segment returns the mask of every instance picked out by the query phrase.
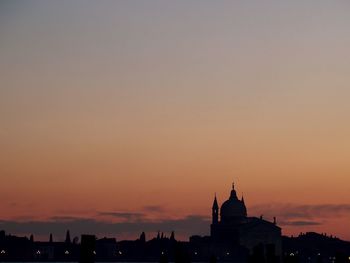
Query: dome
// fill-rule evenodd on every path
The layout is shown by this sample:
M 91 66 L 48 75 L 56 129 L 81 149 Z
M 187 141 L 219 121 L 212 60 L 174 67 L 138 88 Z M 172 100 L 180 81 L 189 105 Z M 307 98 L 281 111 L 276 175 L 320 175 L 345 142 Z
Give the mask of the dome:
M 231 193 L 230 198 L 222 204 L 220 211 L 221 219 L 221 221 L 226 222 L 232 222 L 243 219 L 243 218 L 247 217 L 247 213 L 246 206 L 245 206 L 243 198 L 240 201 L 237 197 L 237 195 L 233 185 Z

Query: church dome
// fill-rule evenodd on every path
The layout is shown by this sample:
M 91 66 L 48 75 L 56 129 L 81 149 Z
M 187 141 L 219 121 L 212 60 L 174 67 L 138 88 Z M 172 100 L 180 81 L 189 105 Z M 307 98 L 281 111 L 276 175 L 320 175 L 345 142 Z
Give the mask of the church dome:
M 242 200 L 237 199 L 237 195 L 233 184 L 232 188 L 230 198 L 222 204 L 220 211 L 221 219 L 222 222 L 235 222 L 247 217 L 247 212 L 245 204 L 242 196 Z

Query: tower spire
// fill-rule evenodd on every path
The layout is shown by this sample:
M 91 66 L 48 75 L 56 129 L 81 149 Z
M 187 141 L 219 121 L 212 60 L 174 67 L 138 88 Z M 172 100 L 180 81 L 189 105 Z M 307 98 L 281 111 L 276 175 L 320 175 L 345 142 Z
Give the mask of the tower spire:
M 219 210 L 218 201 L 217 203 L 216 192 L 215 195 L 212 208 L 212 224 L 217 224 L 218 222 Z
M 212 208 L 214 209 L 218 209 L 219 208 L 217 200 L 216 193 L 215 194 Z
M 67 230 L 66 235 L 65 243 L 69 243 L 70 245 L 71 241 L 70 232 L 71 231 Z

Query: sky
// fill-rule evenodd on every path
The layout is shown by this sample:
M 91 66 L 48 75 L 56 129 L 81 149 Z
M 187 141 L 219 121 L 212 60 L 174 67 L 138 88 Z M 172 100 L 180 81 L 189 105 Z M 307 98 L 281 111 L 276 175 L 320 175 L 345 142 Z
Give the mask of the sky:
M 168 233 L 174 229 L 183 240 L 192 234 L 208 234 L 213 197 L 216 192 L 220 204 L 228 198 L 233 180 L 239 196 L 244 194 L 249 216 L 261 216 L 271 221 L 274 215 L 286 236 L 308 231 L 325 232 L 350 241 L 350 212 L 350 136 L 350 51 L 350 2 L 345 0 L 291 1 L 146 1 L 35 1 L 1 0 L 0 5 L 0 210 L 0 227 L 13 234 L 33 234 L 45 240 L 52 231 L 57 238 L 63 238 L 68 227 L 73 235 L 91 231 L 101 236 L 115 236 L 119 239 L 136 237 L 144 230 L 150 238 L 159 230 Z

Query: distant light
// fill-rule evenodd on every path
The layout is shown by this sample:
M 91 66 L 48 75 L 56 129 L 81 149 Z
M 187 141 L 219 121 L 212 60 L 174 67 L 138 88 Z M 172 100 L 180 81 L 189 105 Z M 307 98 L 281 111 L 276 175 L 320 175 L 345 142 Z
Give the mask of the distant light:
M 316 254 L 319 256 L 322 254 L 320 253 Z
M 93 251 L 93 254 L 96 255 L 96 251 Z
M 164 252 L 162 250 L 161 254 L 164 255 Z
M 41 253 L 39 249 L 36 253 L 36 254 L 40 255 Z
M 293 253 L 289 253 L 291 254 L 289 255 L 293 257 L 295 254 Z
M 118 251 L 118 254 L 121 255 L 122 255 L 122 251 Z
M 196 255 L 199 253 L 195 252 L 193 253 Z
M 66 250 L 65 253 L 67 255 L 69 255 L 70 254 L 68 250 Z
M 229 251 L 228 253 L 227 251 L 226 255 L 230 255 Z

